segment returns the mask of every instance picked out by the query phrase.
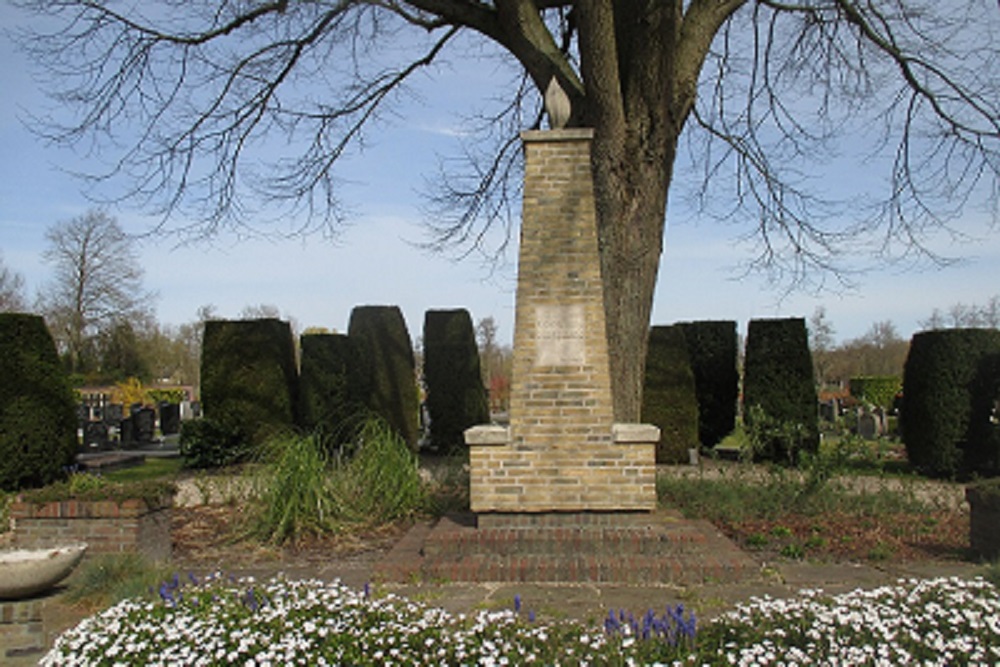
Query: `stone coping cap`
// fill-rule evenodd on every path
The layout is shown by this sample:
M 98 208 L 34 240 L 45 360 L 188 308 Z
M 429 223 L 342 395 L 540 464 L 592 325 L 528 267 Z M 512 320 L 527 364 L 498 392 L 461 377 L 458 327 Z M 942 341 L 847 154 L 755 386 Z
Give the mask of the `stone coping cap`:
M 649 424 L 633 423 L 616 423 L 612 425 L 612 431 L 613 441 L 617 444 L 654 443 L 659 441 L 660 437 L 660 430 L 657 426 Z
M 633 423 L 617 423 L 612 425 L 612 439 L 615 444 L 645 444 L 658 442 L 660 437 L 660 429 L 654 425 Z M 467 445 L 508 445 L 511 439 L 509 426 L 497 425 L 480 425 L 464 430 L 464 440 Z
M 510 443 L 510 430 L 508 426 L 494 425 L 478 425 L 464 430 L 464 437 L 466 445 L 506 445 Z
M 521 138 L 523 142 L 564 142 L 588 140 L 592 139 L 594 132 L 593 128 L 565 128 L 563 129 L 535 130 L 527 130 L 520 133 Z

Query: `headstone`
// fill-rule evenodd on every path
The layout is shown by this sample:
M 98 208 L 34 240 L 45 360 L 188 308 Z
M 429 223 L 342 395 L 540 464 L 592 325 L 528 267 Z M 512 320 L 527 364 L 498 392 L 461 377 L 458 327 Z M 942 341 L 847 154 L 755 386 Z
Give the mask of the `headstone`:
M 124 406 L 121 404 L 108 404 L 106 407 L 104 417 L 104 423 L 115 426 L 119 425 L 124 417 Z
M 133 412 L 132 414 L 134 443 L 140 445 L 152 443 L 154 439 L 155 429 L 155 412 L 152 408 L 144 407 Z
M 163 435 L 171 435 L 179 433 L 180 429 L 181 405 L 173 403 L 161 403 L 159 407 L 160 425 L 160 430 Z
M 872 413 L 865 411 L 858 418 L 858 434 L 863 438 L 867 440 L 872 440 L 877 438 L 881 433 L 880 423 L 878 417 Z
M 84 449 L 89 450 L 104 450 L 109 449 L 108 427 L 104 422 L 98 421 L 89 421 L 84 428 Z
M 134 446 L 135 442 L 134 422 L 132 417 L 128 417 L 121 420 L 119 427 L 119 442 L 121 447 L 126 448 Z
M 633 511 L 649 512 L 655 508 L 655 444 L 660 437 L 657 427 L 635 424 L 614 424 L 611 385 L 590 160 L 591 130 L 574 129 L 524 133 L 525 167 L 509 427 L 494 426 L 474 427 L 465 433 L 470 449 L 470 498 L 472 511 L 479 513 L 479 524 L 507 513 L 575 513 Z

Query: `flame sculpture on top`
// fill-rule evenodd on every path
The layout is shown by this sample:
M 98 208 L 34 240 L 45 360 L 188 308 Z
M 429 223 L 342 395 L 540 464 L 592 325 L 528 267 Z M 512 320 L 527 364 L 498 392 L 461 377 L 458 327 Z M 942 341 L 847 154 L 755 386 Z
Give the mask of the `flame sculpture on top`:
M 568 96 L 558 82 L 557 78 L 553 76 L 549 83 L 544 95 L 544 105 L 549 118 L 549 124 L 551 129 L 563 129 L 569 121 L 571 113 L 571 104 Z

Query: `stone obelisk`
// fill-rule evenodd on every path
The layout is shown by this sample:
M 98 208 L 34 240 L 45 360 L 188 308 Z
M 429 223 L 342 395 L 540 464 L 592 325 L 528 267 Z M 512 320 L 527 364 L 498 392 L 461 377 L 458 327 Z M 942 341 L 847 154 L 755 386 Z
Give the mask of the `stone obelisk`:
M 525 172 L 515 317 L 514 355 L 509 427 L 481 426 L 467 430 L 471 471 L 471 508 L 482 520 L 513 513 L 647 512 L 655 509 L 655 445 L 659 435 L 657 427 L 637 424 L 614 424 L 604 307 L 590 159 L 592 129 L 561 129 L 559 121 L 568 117 L 568 102 L 560 112 L 559 91 L 550 87 L 545 98 L 555 130 L 524 132 Z

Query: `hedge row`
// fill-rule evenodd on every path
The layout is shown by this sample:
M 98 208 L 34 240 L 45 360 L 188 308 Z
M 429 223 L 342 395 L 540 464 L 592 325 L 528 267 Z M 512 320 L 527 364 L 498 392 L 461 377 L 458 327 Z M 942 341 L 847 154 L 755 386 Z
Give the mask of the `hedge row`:
M 418 443 L 418 398 L 413 354 L 409 334 L 398 306 L 362 306 L 352 310 L 348 334 L 313 334 L 301 336 L 301 372 L 296 362 L 290 325 L 277 319 L 206 322 L 203 345 L 201 398 L 205 416 L 204 423 L 186 425 L 181 439 L 182 451 L 190 466 L 222 466 L 245 458 L 261 440 L 274 432 L 299 427 L 323 434 L 332 447 L 351 439 L 350 427 L 371 411 L 381 416 L 414 450 Z

